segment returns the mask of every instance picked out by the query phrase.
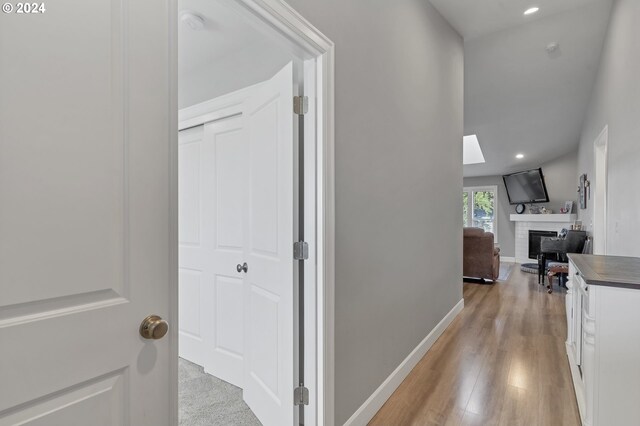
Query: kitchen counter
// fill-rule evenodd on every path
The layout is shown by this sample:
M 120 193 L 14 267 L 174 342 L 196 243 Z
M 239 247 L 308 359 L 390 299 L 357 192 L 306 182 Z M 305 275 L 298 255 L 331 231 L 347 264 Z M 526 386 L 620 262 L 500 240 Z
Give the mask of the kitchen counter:
M 629 257 L 607 256 L 576 254 L 568 254 L 568 256 L 575 265 L 581 276 L 587 285 L 592 285 L 627 288 L 640 290 L 640 258 Z

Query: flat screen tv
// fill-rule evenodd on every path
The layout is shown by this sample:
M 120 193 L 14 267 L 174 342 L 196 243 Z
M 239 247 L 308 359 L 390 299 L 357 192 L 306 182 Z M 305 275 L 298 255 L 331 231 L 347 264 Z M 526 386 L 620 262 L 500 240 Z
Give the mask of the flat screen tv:
M 503 178 L 510 204 L 543 203 L 550 201 L 548 195 L 543 174 L 541 168 L 530 170 L 502 176 Z

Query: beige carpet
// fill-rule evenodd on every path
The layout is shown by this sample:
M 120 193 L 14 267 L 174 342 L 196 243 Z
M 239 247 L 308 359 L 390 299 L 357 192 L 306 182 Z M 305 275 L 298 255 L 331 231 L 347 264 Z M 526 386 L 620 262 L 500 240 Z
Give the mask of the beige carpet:
M 202 367 L 180 358 L 179 363 L 179 426 L 261 426 L 260 422 L 242 399 L 242 390 L 237 387 L 204 372 Z

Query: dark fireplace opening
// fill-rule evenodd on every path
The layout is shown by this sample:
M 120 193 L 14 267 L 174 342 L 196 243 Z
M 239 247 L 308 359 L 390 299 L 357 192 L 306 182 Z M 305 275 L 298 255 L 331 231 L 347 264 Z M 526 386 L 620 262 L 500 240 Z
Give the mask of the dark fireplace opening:
M 529 233 L 528 247 L 529 249 L 529 259 L 536 259 L 540 253 L 541 243 L 541 239 L 544 237 L 557 237 L 559 233 L 552 231 L 546 231 L 530 230 Z

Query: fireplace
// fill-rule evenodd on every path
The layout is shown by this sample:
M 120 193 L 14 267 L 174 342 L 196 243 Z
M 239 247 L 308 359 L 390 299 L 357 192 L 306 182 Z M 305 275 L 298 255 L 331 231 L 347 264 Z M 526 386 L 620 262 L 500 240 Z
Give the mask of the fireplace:
M 512 214 L 510 217 L 511 221 L 515 222 L 515 261 L 520 264 L 535 262 L 537 255 L 532 253 L 534 258 L 529 258 L 530 246 L 530 236 L 529 231 L 552 231 L 559 232 L 563 229 L 569 229 L 577 218 L 577 215 L 571 214 Z M 534 253 L 539 252 L 539 248 L 532 247 Z M 554 233 L 548 235 L 556 235 Z
M 558 233 L 554 231 L 529 230 L 528 247 L 529 250 L 528 254 L 530 259 L 537 259 L 538 255 L 540 254 L 541 240 L 544 237 L 557 237 Z

